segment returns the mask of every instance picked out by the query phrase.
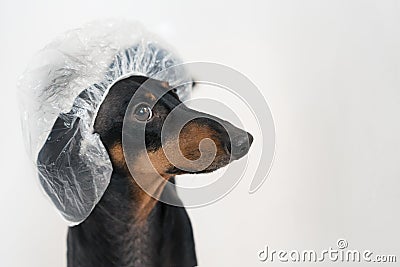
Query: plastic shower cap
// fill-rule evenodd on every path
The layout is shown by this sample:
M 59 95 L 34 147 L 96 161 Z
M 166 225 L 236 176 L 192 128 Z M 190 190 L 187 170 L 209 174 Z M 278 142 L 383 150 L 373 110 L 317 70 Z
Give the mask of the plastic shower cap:
M 189 97 L 191 90 L 191 79 L 178 58 L 156 38 L 144 30 L 139 24 L 120 20 L 95 22 L 69 32 L 52 42 L 39 52 L 20 79 L 19 88 L 22 110 L 22 121 L 24 136 L 29 153 L 36 165 L 42 187 L 64 218 L 72 224 L 76 224 L 85 220 L 98 202 L 109 184 L 112 172 L 111 162 L 98 134 L 93 133 L 93 126 L 98 109 L 109 89 L 116 81 L 131 75 L 141 75 L 167 82 L 177 89 L 178 96 L 183 100 Z

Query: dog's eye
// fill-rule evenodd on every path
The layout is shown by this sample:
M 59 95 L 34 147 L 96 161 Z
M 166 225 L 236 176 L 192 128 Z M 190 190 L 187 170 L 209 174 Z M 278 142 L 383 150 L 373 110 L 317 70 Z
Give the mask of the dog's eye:
M 139 103 L 135 109 L 134 113 L 134 117 L 139 121 L 147 121 L 151 119 L 153 114 L 151 109 L 148 104 L 142 103 L 140 105 Z

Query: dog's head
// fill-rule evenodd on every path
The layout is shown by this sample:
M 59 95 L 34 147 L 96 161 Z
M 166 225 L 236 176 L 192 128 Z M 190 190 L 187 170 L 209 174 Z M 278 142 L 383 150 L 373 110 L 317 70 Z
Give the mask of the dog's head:
M 112 162 L 112 171 L 129 184 L 139 183 L 142 189 L 144 184 L 149 190 L 139 190 L 140 200 L 145 207 L 140 218 L 145 218 L 154 203 L 148 196 L 156 197 L 160 195 L 168 179 L 178 174 L 211 172 L 226 165 L 233 160 L 240 159 L 248 152 L 253 139 L 250 134 L 217 117 L 190 109 L 182 103 L 167 83 L 140 76 L 131 76 L 115 83 L 110 89 L 104 100 L 100 105 L 94 124 L 94 131 L 101 139 L 81 130 L 90 131 L 81 124 L 82 120 L 78 115 L 79 109 L 60 114 L 38 155 L 37 163 L 41 184 L 53 202 L 67 220 L 74 222 L 80 222 L 87 217 L 107 188 L 109 181 L 104 173 L 110 171 L 108 157 Z M 83 138 L 96 138 L 93 140 L 101 142 L 87 158 L 81 155 L 94 147 L 88 147 Z M 90 94 L 84 90 L 79 97 L 79 101 L 90 101 Z M 103 147 L 105 147 L 108 158 L 104 158 Z M 124 137 L 128 137 L 129 142 L 124 142 Z
M 150 159 L 151 164 L 160 175 L 166 178 L 179 174 L 190 173 L 202 173 L 211 172 L 227 165 L 230 161 L 240 159 L 249 151 L 253 138 L 250 134 L 217 117 L 194 110 L 185 106 L 167 83 L 140 76 L 131 76 L 115 83 L 110 89 L 99 109 L 93 129 L 98 133 L 108 152 L 115 171 L 125 171 L 133 168 L 144 174 L 151 170 L 143 167 L 144 158 Z M 122 145 L 123 129 L 130 137 L 129 147 Z M 126 153 L 134 153 L 133 160 L 127 161 L 124 155 L 124 148 Z M 143 141 L 143 130 L 145 140 L 144 145 L 139 144 Z M 175 131 L 184 122 L 180 131 Z

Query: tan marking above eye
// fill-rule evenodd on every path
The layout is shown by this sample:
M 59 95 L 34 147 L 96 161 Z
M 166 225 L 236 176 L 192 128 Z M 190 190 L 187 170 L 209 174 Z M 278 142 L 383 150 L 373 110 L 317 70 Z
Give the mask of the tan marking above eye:
M 156 97 L 151 93 L 147 93 L 146 92 L 145 97 L 153 101 L 157 100 L 156 99 Z
M 161 86 L 165 88 L 165 89 L 169 89 L 169 83 L 164 81 L 165 82 L 161 82 Z

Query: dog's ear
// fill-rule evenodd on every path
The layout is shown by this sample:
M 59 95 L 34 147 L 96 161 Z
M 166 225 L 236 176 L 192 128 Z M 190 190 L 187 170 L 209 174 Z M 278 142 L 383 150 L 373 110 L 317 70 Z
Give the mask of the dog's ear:
M 75 197 L 80 195 L 80 183 L 72 170 L 76 164 L 74 164 L 75 156 L 79 154 L 80 143 L 82 138 L 79 127 L 80 119 L 75 117 L 71 114 L 67 113 L 61 113 L 57 119 L 46 141 L 38 155 L 37 164 L 41 185 L 59 211 L 61 212 L 66 219 L 75 222 L 85 216 L 85 208 L 75 203 Z
M 75 117 L 70 113 L 61 113 L 54 124 L 50 133 L 44 145 L 40 151 L 38 155 L 37 163 L 39 167 L 49 166 L 58 167 L 63 167 L 55 163 L 61 163 L 60 161 L 61 157 L 65 156 L 67 151 L 75 150 L 79 148 L 79 144 L 73 142 L 74 139 L 77 143 L 81 139 L 81 135 L 79 127 L 80 118 Z
M 37 165 L 40 182 L 44 190 L 65 219 L 74 224 L 82 222 L 88 216 L 103 194 L 108 185 L 112 170 L 108 155 L 98 135 L 92 134 L 80 116 L 78 110 L 73 107 L 69 113 L 61 113 L 56 120 L 44 144 L 38 154 L 37 161 Z M 87 97 L 87 93 L 79 95 L 76 101 L 84 101 Z M 85 140 L 90 140 L 90 142 L 85 142 Z

